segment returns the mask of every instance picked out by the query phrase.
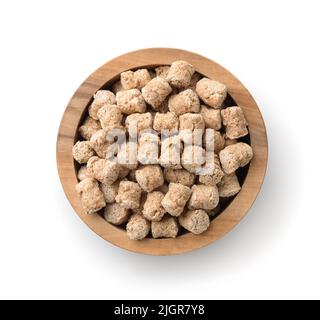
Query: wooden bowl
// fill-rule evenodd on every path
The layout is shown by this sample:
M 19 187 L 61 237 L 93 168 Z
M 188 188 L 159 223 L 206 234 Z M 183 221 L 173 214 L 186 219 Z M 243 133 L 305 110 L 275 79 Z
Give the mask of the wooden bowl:
M 228 71 L 216 63 L 197 54 L 177 49 L 155 48 L 132 52 L 119 57 L 105 64 L 87 78 L 74 94 L 66 109 L 62 119 L 57 142 L 57 162 L 60 178 L 66 195 L 74 209 L 80 217 L 93 231 L 104 239 L 119 247 L 138 253 L 154 255 L 173 255 L 188 252 L 205 246 L 216 241 L 236 226 L 249 210 L 256 198 L 263 182 L 267 166 L 268 154 L 267 136 L 263 119 L 256 103 L 246 88 Z M 72 156 L 72 148 L 78 137 L 78 128 L 83 119 L 92 100 L 93 94 L 98 90 L 109 85 L 118 80 L 121 72 L 131 69 L 135 69 L 143 67 L 155 67 L 161 65 L 168 65 L 177 60 L 186 60 L 195 67 L 197 72 L 209 78 L 213 78 L 227 85 L 229 95 L 237 105 L 242 106 L 249 125 L 250 143 L 254 151 L 254 158 L 251 163 L 246 169 L 241 191 L 212 222 L 208 230 L 201 235 L 194 235 L 190 233 L 183 234 L 175 239 L 154 239 L 148 238 L 141 241 L 133 241 L 128 239 L 125 230 L 107 223 L 99 214 L 91 215 L 85 215 L 75 188 L 77 183 L 76 166 Z

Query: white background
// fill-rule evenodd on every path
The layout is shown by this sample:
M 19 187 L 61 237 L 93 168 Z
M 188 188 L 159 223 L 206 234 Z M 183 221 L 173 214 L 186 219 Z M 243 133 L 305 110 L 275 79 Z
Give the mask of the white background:
M 318 1 L 165 1 L 34 1 L 0 1 L 0 81 L 1 109 L 0 132 L 1 139 L 0 212 L 0 298 L 63 299 L 73 298 L 94 299 L 159 298 L 204 299 L 320 298 L 320 277 L 319 142 L 318 133 L 320 128 L 319 81 L 320 62 L 319 35 L 320 25 Z M 109 60 L 126 52 L 147 47 L 173 47 L 190 50 L 206 56 L 220 63 L 236 75 L 252 93 L 261 109 L 268 129 L 270 149 L 269 169 L 261 194 L 248 215 L 237 228 L 217 243 L 192 253 L 173 257 L 149 257 L 130 253 L 106 243 L 89 230 L 74 213 L 63 193 L 57 174 L 55 159 L 55 146 L 58 127 L 64 109 L 73 92 L 90 73 Z

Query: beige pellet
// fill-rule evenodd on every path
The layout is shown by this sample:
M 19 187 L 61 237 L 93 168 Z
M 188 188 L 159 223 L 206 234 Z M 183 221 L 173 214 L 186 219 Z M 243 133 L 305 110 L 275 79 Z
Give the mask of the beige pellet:
M 131 136 L 135 136 L 136 135 L 140 132 L 145 130 L 152 129 L 153 125 L 153 115 L 149 112 L 147 113 L 138 113 L 132 114 L 128 116 L 127 117 L 125 121 L 125 126 Z
M 171 136 L 162 141 L 161 148 L 160 159 L 160 163 L 162 167 L 167 168 L 177 169 L 181 169 L 181 155 L 183 148 L 183 147 L 180 136 L 174 135 L 176 136 Z
M 98 118 L 97 114 L 100 108 L 105 105 L 108 104 L 115 104 L 115 102 L 116 102 L 114 93 L 108 90 L 98 90 L 94 96 L 94 99 L 88 110 L 90 117 L 96 120 L 98 120 Z
M 87 117 L 82 125 L 80 126 L 79 131 L 80 134 L 82 138 L 86 140 L 90 140 L 93 135 L 98 131 L 101 130 L 101 126 L 100 122 L 90 117 Z
M 147 194 L 147 198 L 143 208 L 143 215 L 147 220 L 152 221 L 161 221 L 166 212 L 161 203 L 164 197 L 164 194 L 158 191 L 154 191 Z
M 129 181 L 121 181 L 119 185 L 118 193 L 116 197 L 116 202 L 122 206 L 123 208 L 130 209 L 137 209 L 140 207 L 140 203 L 142 191 L 140 187 L 137 183 Z
M 217 109 L 221 107 L 227 95 L 227 87 L 223 84 L 217 81 L 206 78 L 202 78 L 197 84 L 196 87 L 196 91 L 201 100 L 211 107 Z
M 248 144 L 240 142 L 235 144 L 234 144 L 227 147 L 222 150 L 219 155 L 222 168 L 226 174 L 230 174 L 235 172 L 238 168 L 246 166 L 252 159 L 253 157 L 253 152 L 252 148 Z
M 188 208 L 191 210 L 199 209 L 208 210 L 212 210 L 218 206 L 219 202 L 219 194 L 217 186 L 195 185 L 192 188 L 192 193 L 189 201 Z
M 191 173 L 195 173 L 198 174 L 206 160 L 206 150 L 201 147 L 202 146 L 194 145 L 186 145 L 184 149 L 181 158 L 181 163 L 183 167 L 184 168 Z
M 115 199 L 118 193 L 119 185 L 119 181 L 116 181 L 116 182 L 110 185 L 106 184 L 101 184 L 100 187 L 105 199 L 105 202 L 108 203 L 114 203 L 115 201 Z
M 135 89 L 142 89 L 150 80 L 151 82 L 151 77 L 149 71 L 146 69 L 140 69 L 134 72 L 132 71 L 128 71 L 121 73 L 121 83 L 124 90 Z
M 234 174 L 226 175 L 224 176 L 222 180 L 218 185 L 218 188 L 220 197 L 226 198 L 231 197 L 239 193 L 241 189 L 237 176 L 233 173 Z
M 130 211 L 117 203 L 113 203 L 111 204 L 107 204 L 103 215 L 106 221 L 114 225 L 121 225 L 127 222 L 130 216 Z
M 222 126 L 221 111 L 220 109 L 215 109 L 202 105 L 201 108 L 200 113 L 202 116 L 204 120 L 206 128 L 210 128 L 216 130 L 220 130 Z
M 143 89 L 142 87 L 142 95 L 146 102 L 151 105 L 154 109 L 156 109 L 164 102 L 167 97 L 172 91 L 172 89 L 166 80 L 160 77 L 156 77 L 149 82 L 148 83 Z
M 124 90 L 137 89 L 134 72 L 130 70 L 122 73 L 121 72 L 120 78 L 121 84 Z
M 246 136 L 248 133 L 247 125 L 248 125 L 242 109 L 240 108 L 242 107 L 229 107 L 227 108 L 222 110 L 221 113 L 223 121 L 223 123 L 226 127 L 226 137 L 230 139 L 238 139 L 238 138 Z
M 119 176 L 120 166 L 115 162 L 114 162 L 96 157 L 92 157 L 88 162 L 87 166 L 88 170 L 88 173 L 97 180 L 102 183 L 111 185 L 112 184 L 117 180 Z
M 97 116 L 103 129 L 112 129 L 112 128 L 121 126 L 121 124 L 123 116 L 121 110 L 115 105 L 104 105 L 104 106 L 100 108 L 97 114 Z
M 144 217 L 139 214 L 135 214 L 130 217 L 130 218 L 127 224 L 126 228 L 129 239 L 134 240 L 142 240 L 147 237 L 150 231 L 151 227 L 151 226 L 150 222 L 145 219 Z
M 179 227 L 177 222 L 176 219 L 167 215 L 159 222 L 152 222 L 151 225 L 151 230 L 153 238 L 157 239 L 158 238 L 176 238 L 178 234 L 179 230 Z
M 146 84 L 152 80 L 152 78 L 148 70 L 146 69 L 140 69 L 136 71 L 135 71 L 136 87 L 141 90 L 142 88 L 146 86 Z
M 203 118 L 201 114 L 186 113 L 186 114 L 181 115 L 179 118 L 180 127 L 180 131 L 185 130 L 193 131 L 196 130 L 200 130 L 204 131 L 205 127 L 204 119 Z
M 176 61 L 174 62 L 173 62 L 168 73 L 167 77 L 167 81 L 173 86 L 179 88 L 185 88 L 189 86 L 191 81 L 191 78 L 195 72 L 195 68 L 189 63 L 185 61 Z
M 199 182 L 205 185 L 210 186 L 214 186 L 218 184 L 222 179 L 224 177 L 224 173 L 221 167 L 219 158 L 216 154 L 212 153 L 207 153 L 206 161 L 207 161 L 204 172 L 202 173 L 206 173 L 199 176 Z
M 110 145 L 110 142 L 107 141 L 107 131 L 103 129 L 98 131 L 91 137 L 90 142 L 90 144 L 91 146 L 99 157 L 105 159 L 107 156 Z
M 132 90 L 127 90 L 121 91 L 116 94 L 116 102 L 122 113 L 126 114 L 143 113 L 146 111 L 146 105 L 145 101 L 142 96 L 141 92 L 137 89 L 130 89 Z
M 88 171 L 86 165 L 82 165 L 84 166 L 81 166 L 79 170 L 78 169 L 77 177 L 79 181 L 81 181 L 87 178 L 91 178 L 89 174 L 88 175 Z
M 153 125 L 153 129 L 160 133 L 165 130 L 172 131 L 177 131 L 179 127 L 179 119 L 177 115 L 171 112 L 166 112 L 168 113 L 156 113 L 155 116 Z
M 76 190 L 80 197 L 81 202 L 84 210 L 86 214 L 92 214 L 99 211 L 106 206 L 106 205 L 103 194 L 99 188 L 99 184 L 95 179 L 91 178 L 87 178 L 82 181 L 76 186 Z
M 158 135 L 151 133 L 147 132 L 143 132 L 145 133 L 142 133 L 139 139 L 138 149 L 138 153 L 137 158 L 140 163 L 144 165 L 154 164 L 158 164 L 159 162 L 159 157 L 160 139 Z
M 161 167 L 158 165 L 146 165 L 136 170 L 136 179 L 141 188 L 146 192 L 150 192 L 156 189 L 162 185 L 163 185 L 164 181 L 163 173 Z
M 170 183 L 176 183 L 184 185 L 189 187 L 193 185 L 195 180 L 195 175 L 184 169 L 177 169 L 165 168 L 164 171 L 164 176 L 166 181 Z
M 74 146 L 72 150 L 72 153 L 74 158 L 78 163 L 83 164 L 87 163 L 90 158 L 95 155 L 95 152 L 92 147 L 89 141 L 78 141 Z
M 107 90 L 99 90 L 93 95 L 94 100 L 102 101 L 109 104 L 113 104 L 115 103 L 111 101 L 114 101 L 115 97 L 111 91 Z
M 181 226 L 187 230 L 194 234 L 201 234 L 207 230 L 209 228 L 210 224 L 210 220 L 208 215 L 206 211 L 199 209 L 201 210 L 190 210 L 183 213 L 178 219 Z
M 141 90 L 141 89 L 147 85 L 147 83 L 151 81 L 151 77 L 149 71 L 146 69 L 140 69 L 136 71 L 135 70 L 134 75 L 136 88 Z
M 161 66 L 156 68 L 155 67 L 156 76 L 166 79 L 168 75 L 170 68 L 170 66 Z
M 171 183 L 170 182 L 168 194 L 167 193 L 162 201 L 162 205 L 169 214 L 176 217 L 180 215 L 184 210 L 186 204 L 190 197 L 191 193 L 191 189 L 188 187 L 181 184 Z
M 187 89 L 175 95 L 172 95 L 169 99 L 168 106 L 169 110 L 179 116 L 186 113 L 199 112 L 200 110 L 200 102 L 199 98 L 195 92 L 191 89 Z

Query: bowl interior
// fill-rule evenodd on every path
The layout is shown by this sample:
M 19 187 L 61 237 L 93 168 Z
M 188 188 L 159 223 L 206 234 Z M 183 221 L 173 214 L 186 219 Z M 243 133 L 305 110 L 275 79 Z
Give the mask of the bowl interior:
M 220 198 L 220 202 L 219 206 L 217 210 L 215 210 L 215 214 L 210 216 L 210 220 L 212 221 L 221 215 L 228 206 L 233 202 L 237 195 L 229 198 Z M 250 164 L 244 167 L 237 170 L 236 174 L 239 180 L 240 186 L 242 187 L 246 179 L 249 170 Z M 99 90 L 111 90 L 112 85 L 117 82 L 120 78 L 120 74 L 103 84 Z M 236 106 L 237 104 L 230 94 L 228 93 L 227 97 L 222 107 L 223 109 L 232 106 Z M 88 115 L 88 109 L 93 100 L 93 96 L 84 110 L 78 125 L 78 129 L 80 127 L 84 120 Z M 249 134 L 242 138 L 238 139 L 239 142 L 244 142 L 250 145 L 251 144 L 250 133 L 249 129 Z M 152 69 L 164 65 L 148 65 L 146 66 L 140 66 L 137 68 L 131 69 L 129 70 L 134 70 L 144 68 Z M 180 226 L 178 236 L 181 236 L 189 232 L 184 229 Z M 81 166 L 74 160 L 74 168 L 76 174 Z M 74 143 L 82 139 L 77 130 L 77 134 L 75 136 Z M 112 226 L 121 230 L 125 230 L 125 224 L 120 226 Z M 148 111 L 153 111 L 150 105 L 148 107 Z M 223 127 L 221 131 L 223 133 L 225 133 L 225 128 Z M 103 216 L 102 211 L 99 213 L 102 218 Z M 206 76 L 198 72 L 202 77 Z M 149 238 L 151 237 L 149 234 Z

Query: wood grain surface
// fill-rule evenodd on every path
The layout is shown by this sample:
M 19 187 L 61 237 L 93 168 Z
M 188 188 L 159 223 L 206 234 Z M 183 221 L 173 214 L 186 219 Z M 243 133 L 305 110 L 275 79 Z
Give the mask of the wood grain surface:
M 66 109 L 61 122 L 57 142 L 57 163 L 60 179 L 67 197 L 75 211 L 84 222 L 97 234 L 109 242 L 119 247 L 134 252 L 153 255 L 173 255 L 188 252 L 205 246 L 216 241 L 237 225 L 246 214 L 254 202 L 260 190 L 266 172 L 268 157 L 268 151 L 267 136 L 264 121 L 257 105 L 248 91 L 235 76 L 218 64 L 204 57 L 194 53 L 177 49 L 161 48 L 154 48 L 136 51 L 126 54 L 112 60 L 101 67 L 87 78 L 74 94 Z M 208 230 L 201 235 L 185 234 L 175 239 L 146 239 L 142 241 L 133 241 L 128 239 L 125 231 L 108 223 L 99 215 L 86 215 L 83 210 L 78 196 L 75 189 L 77 183 L 76 168 L 72 155 L 72 148 L 78 136 L 77 131 L 94 93 L 98 90 L 117 80 L 121 72 L 142 67 L 155 67 L 161 65 L 168 65 L 177 60 L 185 60 L 194 65 L 196 71 L 209 78 L 215 79 L 225 84 L 228 88 L 228 92 L 235 102 L 242 107 L 248 122 L 251 142 L 254 153 L 254 157 L 251 163 L 241 191 L 231 203 L 217 218 L 212 221 Z

